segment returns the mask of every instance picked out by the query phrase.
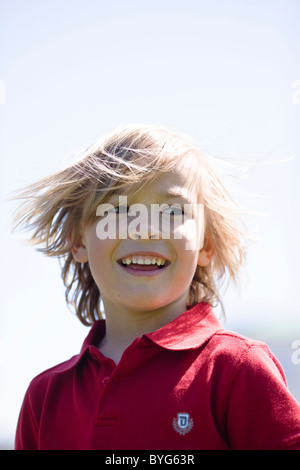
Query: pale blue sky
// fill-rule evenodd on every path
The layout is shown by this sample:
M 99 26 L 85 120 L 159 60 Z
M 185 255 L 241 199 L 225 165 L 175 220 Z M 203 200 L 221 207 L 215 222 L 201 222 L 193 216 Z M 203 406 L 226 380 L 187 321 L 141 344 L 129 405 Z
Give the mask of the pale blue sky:
M 20 242 L 20 235 L 10 235 L 10 223 L 14 204 L 5 201 L 11 191 L 60 168 L 68 158 L 120 123 L 142 122 L 162 125 L 192 136 L 203 150 L 212 154 L 258 163 L 246 177 L 237 181 L 241 199 L 271 214 L 267 217 L 251 218 L 251 224 L 260 238 L 251 248 L 247 268 L 243 276 L 240 291 L 230 290 L 224 297 L 228 327 L 268 342 L 280 354 L 294 393 L 299 395 L 300 366 L 289 360 L 292 341 L 300 339 L 299 246 L 300 102 L 300 94 L 292 87 L 300 77 L 300 4 L 298 0 L 254 0 L 250 2 L 235 0 L 136 1 L 56 0 L 0 0 L 0 79 L 6 86 L 5 104 L 0 104 L 1 198 L 1 281 L 2 313 L 0 319 L 0 440 L 11 442 L 20 405 L 28 383 L 34 375 L 78 352 L 87 331 L 66 308 L 58 263 L 41 255 Z M 294 158 L 286 163 L 273 163 L 290 157 Z

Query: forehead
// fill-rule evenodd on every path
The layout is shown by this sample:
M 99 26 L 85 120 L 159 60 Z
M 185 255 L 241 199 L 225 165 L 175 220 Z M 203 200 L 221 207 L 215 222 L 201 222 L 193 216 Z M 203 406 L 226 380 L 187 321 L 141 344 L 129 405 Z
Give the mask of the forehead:
M 171 171 L 159 175 L 151 182 L 145 185 L 145 189 L 147 188 L 150 190 L 155 191 L 156 194 L 166 194 L 176 196 L 182 196 L 188 199 L 191 197 L 191 193 L 188 175 L 185 171 Z
M 162 192 L 166 192 L 171 195 L 178 196 L 182 196 L 186 199 L 195 202 L 200 196 L 200 174 L 198 170 L 197 158 L 193 155 L 189 155 L 182 159 L 172 170 L 164 172 L 156 176 L 154 180 L 150 183 L 148 183 L 149 187 L 151 186 L 157 193 Z
M 155 175 L 149 180 L 144 180 L 144 182 L 139 182 L 131 185 L 127 185 L 122 188 L 114 190 L 113 194 L 117 195 L 136 196 L 140 198 L 150 199 L 154 197 L 161 199 L 172 198 L 181 199 L 183 203 L 192 203 L 198 201 L 197 185 L 195 185 L 195 173 L 193 179 L 189 168 L 183 167 L 170 171 L 166 171 L 157 175 Z

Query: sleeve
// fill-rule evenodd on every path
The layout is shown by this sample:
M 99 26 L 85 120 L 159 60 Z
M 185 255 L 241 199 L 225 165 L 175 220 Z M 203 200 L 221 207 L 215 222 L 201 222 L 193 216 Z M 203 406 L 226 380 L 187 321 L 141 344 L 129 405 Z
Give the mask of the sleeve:
M 38 450 L 38 427 L 34 415 L 31 404 L 30 395 L 28 390 L 25 395 L 19 416 L 16 433 L 15 442 L 15 450 Z
M 231 448 L 239 450 L 300 450 L 300 406 L 288 390 L 283 371 L 281 366 L 265 345 L 252 345 L 244 353 L 239 367 L 232 382 L 229 395 L 229 402 L 227 410 L 227 433 Z

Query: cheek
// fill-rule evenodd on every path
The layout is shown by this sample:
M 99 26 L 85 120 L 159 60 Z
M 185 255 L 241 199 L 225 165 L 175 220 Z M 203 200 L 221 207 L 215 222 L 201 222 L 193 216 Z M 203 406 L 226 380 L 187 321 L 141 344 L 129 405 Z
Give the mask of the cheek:
M 199 250 L 193 246 L 195 244 L 193 235 L 185 236 L 186 234 L 183 232 L 178 232 L 177 235 L 182 235 L 176 239 L 175 237 L 170 241 L 176 254 L 176 259 L 173 272 L 174 278 L 174 282 L 175 280 L 185 285 L 191 283 L 197 268 L 197 264 L 198 260 Z
M 203 245 L 204 239 L 204 229 L 202 225 L 197 223 L 194 219 L 188 219 L 182 224 L 177 227 L 174 227 L 173 236 L 174 240 L 181 240 L 183 245 L 183 249 L 186 251 L 195 251 L 199 252 Z
M 116 241 L 108 239 L 102 240 L 98 238 L 95 227 L 92 227 L 89 231 L 86 237 L 86 245 L 88 256 L 90 269 L 95 280 L 97 282 L 99 276 L 103 277 L 107 276 L 108 270 L 108 264 L 111 258 L 111 254 L 114 248 Z

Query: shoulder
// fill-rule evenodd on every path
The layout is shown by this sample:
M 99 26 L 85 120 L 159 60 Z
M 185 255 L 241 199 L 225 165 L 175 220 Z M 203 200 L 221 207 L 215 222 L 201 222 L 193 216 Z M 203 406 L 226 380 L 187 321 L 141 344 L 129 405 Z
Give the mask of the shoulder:
M 45 396 L 50 386 L 52 386 L 58 383 L 62 380 L 66 381 L 66 376 L 63 372 L 71 371 L 75 365 L 79 362 L 80 355 L 76 355 L 65 361 L 51 367 L 45 370 L 37 375 L 30 381 L 26 394 L 29 399 L 36 403 L 41 401 Z
M 263 375 L 272 375 L 286 384 L 284 372 L 281 365 L 269 348 L 268 345 L 263 342 L 256 340 L 247 337 L 232 331 L 223 329 L 217 332 L 211 339 L 209 347 L 212 360 L 216 369 L 219 367 L 224 368 L 233 375 L 245 371 L 249 374 L 256 377 Z
M 265 343 L 248 338 L 233 332 L 224 330 L 216 333 L 212 339 L 213 372 L 210 377 L 217 401 L 216 408 L 222 411 L 219 415 L 226 416 L 227 427 L 226 432 L 232 449 L 270 449 L 299 448 L 300 424 L 300 406 L 289 391 L 282 366 Z M 222 394 L 217 393 L 222 389 Z
M 224 329 L 222 329 L 217 331 L 213 337 L 213 345 L 218 353 L 222 356 L 230 357 L 235 358 L 239 361 L 243 360 L 247 356 L 249 352 L 256 352 L 256 351 L 260 354 L 265 354 L 270 357 L 274 357 L 273 356 L 267 344 L 261 341 L 250 338 L 242 335 L 236 332 Z

